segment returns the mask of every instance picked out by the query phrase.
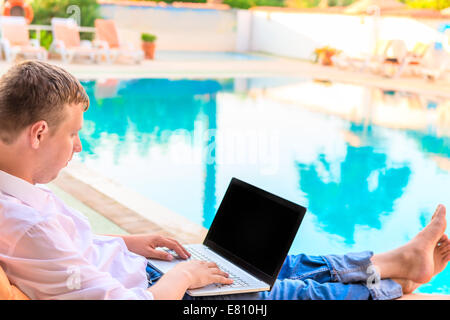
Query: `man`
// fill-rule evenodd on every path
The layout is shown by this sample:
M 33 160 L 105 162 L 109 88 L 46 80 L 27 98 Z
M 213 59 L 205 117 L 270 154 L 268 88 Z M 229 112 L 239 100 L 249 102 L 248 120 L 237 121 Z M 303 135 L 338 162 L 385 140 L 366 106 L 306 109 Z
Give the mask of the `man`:
M 63 69 L 44 62 L 26 61 L 12 67 L 0 80 L 0 263 L 11 282 L 33 299 L 173 299 L 190 298 L 184 293 L 187 289 L 200 287 L 212 283 L 231 284 L 232 280 L 213 263 L 191 260 L 179 263 L 169 272 L 162 276 L 148 266 L 146 257 L 172 259 L 155 248 L 164 246 L 174 250 L 181 257 L 187 259 L 190 255 L 176 240 L 155 235 L 94 236 L 87 220 L 83 215 L 68 207 L 49 190 L 35 184 L 45 184 L 56 178 L 60 170 L 68 164 L 74 153 L 81 152 L 82 148 L 78 134 L 83 124 L 83 114 L 89 106 L 89 99 L 78 80 Z M 304 255 L 288 256 L 281 270 L 279 278 L 270 292 L 223 296 L 214 298 L 279 299 L 393 299 L 410 292 L 445 268 L 450 257 L 450 242 L 444 233 L 446 228 L 445 206 L 440 205 L 430 223 L 413 240 L 401 247 L 388 252 L 374 255 L 370 252 L 314 257 Z

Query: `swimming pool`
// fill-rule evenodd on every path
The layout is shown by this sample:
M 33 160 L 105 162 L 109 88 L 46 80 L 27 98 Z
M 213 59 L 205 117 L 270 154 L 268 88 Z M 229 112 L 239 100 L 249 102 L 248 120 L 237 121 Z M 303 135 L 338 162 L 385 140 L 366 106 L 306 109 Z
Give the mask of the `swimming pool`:
M 199 224 L 209 227 L 231 178 L 236 177 L 307 207 L 308 211 L 290 253 L 325 254 L 364 250 L 382 252 L 404 244 L 426 225 L 439 202 L 450 208 L 450 107 L 446 100 L 403 92 L 394 92 L 359 86 L 300 78 L 238 78 L 196 80 L 180 79 L 151 79 L 82 81 L 91 99 L 91 108 L 86 112 L 81 137 L 84 151 L 76 156 L 88 166 Z M 422 288 L 417 292 L 450 294 L 450 267 Z

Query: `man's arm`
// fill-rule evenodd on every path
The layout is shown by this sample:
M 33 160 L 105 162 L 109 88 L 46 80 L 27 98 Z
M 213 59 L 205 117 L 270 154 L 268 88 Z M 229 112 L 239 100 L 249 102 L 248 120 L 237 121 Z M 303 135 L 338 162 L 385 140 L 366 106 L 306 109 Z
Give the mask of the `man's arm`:
M 93 300 L 102 299 L 153 299 L 147 288 L 127 288 L 109 273 L 99 270 L 97 266 L 91 264 L 78 250 L 74 245 L 73 241 L 62 227 L 56 218 L 51 218 L 34 225 L 27 230 L 18 241 L 10 254 L 15 259 L 20 261 L 20 267 L 13 268 L 8 276 L 15 281 L 16 286 L 33 299 L 89 299 Z
M 156 284 L 147 289 L 153 296 L 154 300 L 178 300 L 182 299 L 186 291 L 190 286 L 190 279 L 185 272 L 177 272 L 172 269 L 161 277 Z

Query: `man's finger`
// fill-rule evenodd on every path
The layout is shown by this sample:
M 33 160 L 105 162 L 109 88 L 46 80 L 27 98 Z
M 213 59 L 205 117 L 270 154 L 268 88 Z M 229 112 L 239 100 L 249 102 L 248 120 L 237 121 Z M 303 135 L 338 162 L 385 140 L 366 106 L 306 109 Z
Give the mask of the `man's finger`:
M 185 257 L 187 258 L 191 256 L 191 254 L 186 250 L 182 244 L 181 244 L 176 240 L 172 238 L 167 238 L 167 240 L 171 241 L 176 247 L 177 248 L 181 249 L 182 253 L 177 252 L 175 249 L 174 247 L 174 249 L 180 256 L 184 254 Z
M 229 277 L 229 274 L 225 272 L 218 268 L 214 268 L 213 270 L 213 274 L 220 275 L 225 277 Z
M 152 258 L 169 261 L 173 260 L 173 256 L 171 254 L 161 250 L 151 249 L 150 250 L 150 254 Z
M 233 280 L 230 278 L 225 277 L 218 275 L 214 275 L 212 278 L 212 280 L 215 282 L 213 283 L 229 284 L 233 283 Z
M 207 266 L 210 268 L 218 268 L 217 264 L 214 262 L 206 262 Z
M 165 238 L 162 241 L 162 245 L 170 249 L 175 251 L 181 258 L 186 259 L 189 257 L 188 253 L 187 255 L 184 248 L 176 241 L 171 239 Z

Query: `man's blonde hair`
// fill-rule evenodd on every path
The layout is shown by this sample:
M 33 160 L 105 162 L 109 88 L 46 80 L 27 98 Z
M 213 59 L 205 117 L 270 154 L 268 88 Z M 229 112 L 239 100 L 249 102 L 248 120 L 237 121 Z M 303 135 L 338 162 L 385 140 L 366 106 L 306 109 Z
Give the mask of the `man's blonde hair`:
M 12 144 L 17 138 L 22 130 L 34 123 L 41 120 L 45 120 L 51 129 L 51 135 L 55 131 L 58 126 L 65 118 L 65 109 L 67 105 L 76 104 L 82 104 L 85 112 L 89 106 L 89 98 L 84 88 L 76 78 L 65 70 L 52 64 L 40 61 L 29 60 L 15 65 L 8 70 L 0 79 L 0 140 L 7 144 Z

